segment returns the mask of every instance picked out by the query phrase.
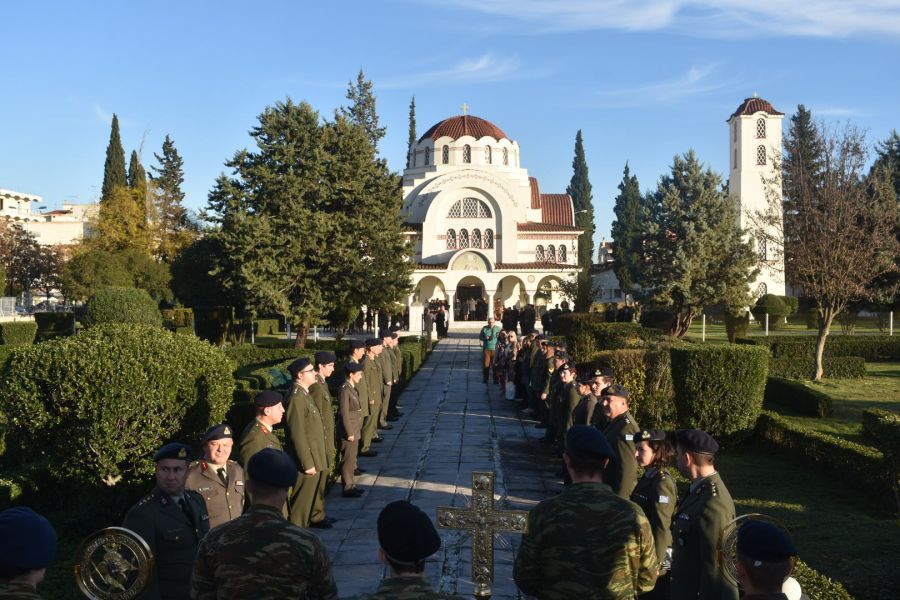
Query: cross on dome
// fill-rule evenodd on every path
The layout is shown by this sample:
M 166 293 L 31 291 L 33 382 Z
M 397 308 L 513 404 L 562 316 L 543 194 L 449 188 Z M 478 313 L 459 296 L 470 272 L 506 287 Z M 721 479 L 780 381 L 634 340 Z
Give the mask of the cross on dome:
M 468 104 L 464 102 L 461 106 L 462 112 L 463 110 L 463 115 L 467 115 L 467 112 L 469 108 L 469 106 Z

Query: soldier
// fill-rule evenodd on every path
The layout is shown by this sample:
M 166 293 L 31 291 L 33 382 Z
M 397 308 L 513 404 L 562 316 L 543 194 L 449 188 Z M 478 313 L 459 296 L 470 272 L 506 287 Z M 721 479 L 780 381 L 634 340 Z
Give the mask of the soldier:
M 247 466 L 249 479 L 247 483 L 253 501 L 251 506 L 243 516 L 216 529 L 205 539 L 199 548 L 191 582 L 191 600 L 241 600 L 249 598 L 306 598 L 312 600 L 337 600 L 338 596 L 330 560 L 323 545 L 315 535 L 285 520 L 280 511 L 288 496 L 288 490 L 298 478 L 297 466 L 285 452 L 268 447 L 253 455 Z
M 590 425 L 590 420 L 596 410 L 598 403 L 598 399 L 591 392 L 592 375 L 583 373 L 577 377 L 576 382 L 578 392 L 580 396 L 579 403 L 573 411 L 572 418 L 573 424 Z
M 537 416 L 541 422 L 535 428 L 546 428 L 549 420 L 546 404 L 550 381 L 549 380 L 554 368 L 554 361 L 555 347 L 545 340 L 541 340 L 539 347 L 539 351 L 534 360 L 533 365 L 531 382 L 534 400 L 537 412 Z
M 390 331 L 385 329 L 378 333 L 382 343 L 381 350 L 375 359 L 380 362 L 382 381 L 382 392 L 380 404 L 379 421 L 378 428 L 386 430 L 393 429 L 393 426 L 388 423 L 387 419 L 394 379 L 393 354 L 391 350 L 392 334 Z
M 596 398 L 599 404 L 603 392 L 606 388 L 613 384 L 613 373 L 611 368 L 607 367 L 602 367 L 594 371 L 593 378 L 591 385 L 591 393 Z M 608 421 L 602 409 L 594 411 L 593 416 L 589 424 L 603 431 L 608 423 Z
M 612 598 L 631 599 L 637 594 L 652 589 L 656 578 L 656 559 L 649 522 L 638 506 L 617 496 L 603 480 L 604 466 L 614 455 L 602 433 L 588 426 L 574 425 L 567 434 L 564 461 L 573 482 L 558 495 L 543 501 L 528 514 L 529 530 L 523 537 L 514 568 L 514 579 L 522 593 L 545 600 L 568 600 L 576 598 Z
M 744 590 L 744 600 L 787 600 L 788 596 L 781 591 L 793 568 L 793 559 L 798 553 L 789 536 L 774 524 L 759 520 L 752 520 L 743 524 L 738 531 L 737 548 L 737 570 L 740 587 Z
M 141 536 L 148 545 L 155 559 L 155 565 L 143 597 L 147 600 L 185 600 L 189 598 L 190 580 L 199 543 L 209 531 L 209 518 L 203 497 L 196 492 L 185 489 L 188 465 L 190 461 L 190 447 L 179 443 L 170 443 L 163 446 L 155 455 L 153 459 L 156 464 L 156 485 L 150 493 L 135 504 L 126 514 L 123 526 Z
M 401 500 L 392 502 L 385 506 L 378 516 L 377 525 L 379 545 L 379 559 L 390 568 L 390 577 L 381 581 L 376 593 L 368 597 L 368 600 L 414 600 L 418 599 L 451 600 L 464 600 L 461 596 L 439 594 L 433 590 L 425 578 L 424 573 L 426 559 L 441 548 L 441 540 L 431 520 L 421 509 L 406 501 Z
M 328 387 L 327 378 L 332 375 L 336 358 L 333 353 L 326 351 L 319 351 L 314 354 L 316 370 L 316 381 L 309 389 L 310 394 L 319 410 L 325 430 L 326 458 L 326 466 L 315 495 L 310 520 L 313 524 L 325 521 L 333 523 L 336 519 L 326 516 L 325 509 L 325 495 L 328 476 L 333 467 L 336 456 L 335 429 L 335 421 L 332 396 Z
M 377 452 L 371 449 L 371 442 L 380 442 L 381 438 L 377 434 L 377 427 L 380 416 L 380 403 L 382 396 L 383 381 L 380 364 L 376 359 L 382 348 L 382 340 L 377 338 L 368 338 L 366 342 L 366 352 L 362 363 L 364 368 L 363 375 L 368 396 L 369 415 L 364 420 L 362 435 L 362 441 L 359 456 L 370 457 L 377 456 Z
M 633 436 L 641 429 L 628 411 L 629 392 L 621 385 L 611 385 L 604 390 L 601 397 L 601 406 L 608 423 L 603 432 L 607 440 L 615 453 L 615 458 L 610 463 L 604 475 L 604 479 L 620 497 L 629 498 L 636 484 L 638 472 Z
M 561 350 L 557 342 L 550 344 L 554 349 L 552 358 L 550 360 L 551 371 L 546 379 L 542 397 L 545 410 L 547 428 L 542 443 L 557 443 L 557 435 L 559 427 L 558 395 L 562 386 L 561 377 L 561 368 L 570 361 L 568 354 Z
M 654 538 L 656 555 L 659 562 L 659 575 L 653 591 L 641 596 L 641 598 L 660 600 L 668 600 L 670 595 L 669 577 L 668 572 L 671 565 L 671 522 L 677 498 L 677 490 L 675 482 L 667 469 L 675 453 L 673 444 L 668 441 L 664 431 L 657 429 L 639 431 L 634 437 L 638 464 L 645 469 L 643 477 L 639 479 L 631 495 L 631 500 L 640 506 L 650 522 Z
M 575 379 L 577 369 L 574 363 L 569 362 L 562 365 L 560 372 L 560 383 L 557 389 L 555 406 L 557 414 L 556 420 L 557 428 L 557 440 L 560 446 L 564 446 L 566 433 L 573 425 L 573 414 L 581 399 Z
M 341 473 L 344 497 L 360 497 L 364 492 L 356 487 L 355 480 L 358 448 L 362 427 L 361 404 L 360 396 L 357 386 L 363 375 L 363 367 L 359 363 L 349 362 L 344 366 L 345 380 L 338 393 L 339 415 L 338 428 L 341 440 Z
M 717 556 L 718 541 L 725 526 L 735 518 L 735 508 L 731 496 L 714 467 L 714 456 L 720 446 L 706 431 L 692 430 L 677 430 L 677 465 L 680 473 L 692 481 L 688 493 L 683 499 L 672 523 L 673 551 L 671 574 L 671 596 L 673 600 L 702 598 L 712 600 L 736 600 L 738 596 L 737 588 L 725 577 L 718 565 Z
M 310 386 L 315 382 L 316 374 L 309 358 L 303 357 L 293 362 L 288 368 L 293 377 L 294 383 L 285 418 L 287 452 L 296 459 L 302 470 L 289 501 L 290 511 L 290 519 L 294 524 L 304 527 L 329 528 L 333 525 L 327 521 L 311 522 L 312 509 L 319 484 L 323 485 L 321 480 L 327 476 L 326 437 L 325 428 L 318 407 L 308 391 Z
M 364 377 L 361 377 L 356 386 L 360 399 L 360 405 L 361 409 L 360 414 L 363 424 L 364 424 L 370 413 L 370 406 L 368 401 L 369 395 L 367 385 Z M 351 340 L 350 344 L 351 348 L 351 352 L 349 362 L 362 365 L 362 360 L 366 353 L 366 344 L 365 340 Z M 358 441 L 358 447 L 361 451 L 363 447 L 362 433 L 360 433 L 360 437 Z M 365 472 L 365 469 L 360 469 L 357 464 L 356 471 Z M 378 453 L 370 450 L 373 456 Z M 358 455 L 365 455 L 358 453 Z
M 253 422 L 249 423 L 242 434 L 240 442 L 240 462 L 245 468 L 252 455 L 267 447 L 272 447 L 280 450 L 283 449 L 281 442 L 273 432 L 274 426 L 281 422 L 285 412 L 282 395 L 275 391 L 268 390 L 260 392 L 255 398 L 256 416 Z
M 392 355 L 393 379 L 392 393 L 387 420 L 390 421 L 396 421 L 405 414 L 399 411 L 402 407 L 398 405 L 400 391 L 398 386 L 402 373 L 402 352 L 399 346 L 399 333 L 396 331 L 392 331 L 392 335 L 390 348 Z
M 243 468 L 236 462 L 229 459 L 233 448 L 233 436 L 231 427 L 223 423 L 209 428 L 203 438 L 203 458 L 189 464 L 186 488 L 200 493 L 204 498 L 209 516 L 209 527 L 213 528 L 237 517 L 243 512 L 245 497 Z
M 52 561 L 57 549 L 57 536 L 54 528 L 47 519 L 27 507 L 21 506 L 0 511 L 0 598 L 12 600 L 41 600 L 36 590 L 38 585 L 43 581 L 47 568 Z

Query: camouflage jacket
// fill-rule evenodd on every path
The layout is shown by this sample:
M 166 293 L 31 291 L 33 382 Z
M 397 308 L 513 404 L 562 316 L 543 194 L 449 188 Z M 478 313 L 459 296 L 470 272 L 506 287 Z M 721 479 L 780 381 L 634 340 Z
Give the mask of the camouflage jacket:
M 382 580 L 377 591 L 374 595 L 368 596 L 368 600 L 466 600 L 462 596 L 442 594 L 435 592 L 424 578 L 420 577 L 394 577 Z
M 200 545 L 191 581 L 191 600 L 244 600 L 250 598 L 298 598 L 334 600 L 338 598 L 330 560 L 323 545 L 314 534 L 287 521 L 276 508 L 254 504 L 244 515 L 213 530 Z
M 634 503 L 616 496 L 606 484 L 585 482 L 569 485 L 557 496 L 543 501 L 529 513 L 529 532 L 524 534 L 514 568 L 514 578 L 521 591 L 544 600 L 597 599 L 631 599 L 640 593 L 653 590 L 657 575 L 657 562 L 650 525 L 642 510 Z
M 22 583 L 11 583 L 13 582 L 4 583 L 0 582 L 0 597 L 4 600 L 41 600 L 41 596 L 29 585 Z
M 631 495 L 631 500 L 640 506 L 650 522 L 654 538 L 657 558 L 661 564 L 665 561 L 668 551 L 672 544 L 671 523 L 677 500 L 677 488 L 675 482 L 667 470 L 650 469 L 639 480 Z M 660 574 L 665 573 L 664 569 L 660 567 Z

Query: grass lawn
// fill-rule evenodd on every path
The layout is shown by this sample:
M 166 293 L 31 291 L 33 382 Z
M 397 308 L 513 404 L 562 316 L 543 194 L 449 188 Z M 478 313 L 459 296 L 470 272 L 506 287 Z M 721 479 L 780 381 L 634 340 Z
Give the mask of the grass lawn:
M 760 512 L 778 519 L 789 529 L 803 560 L 821 573 L 844 584 L 852 595 L 859 600 L 895 598 L 900 587 L 900 523 L 895 515 L 887 514 L 869 492 L 839 484 L 817 473 L 795 465 L 763 445 L 750 443 L 725 451 L 716 458 L 717 467 L 734 499 L 738 514 Z
M 788 324 L 776 329 L 770 328 L 770 335 L 784 335 L 815 336 L 817 332 L 813 329 L 808 329 L 802 319 L 791 317 Z M 719 341 L 727 339 L 725 327 L 720 318 L 716 318 L 708 316 L 706 326 L 706 339 L 712 341 Z M 860 318 L 855 329 L 854 335 L 887 335 L 887 331 L 882 332 L 878 326 L 877 320 L 873 318 Z M 692 323 L 686 337 L 695 340 L 701 340 L 703 330 L 702 319 L 698 317 Z M 747 337 L 761 337 L 766 335 L 763 327 L 755 323 L 751 323 L 747 330 Z M 836 320 L 831 329 L 829 337 L 843 335 L 840 325 Z M 895 323 L 894 335 L 900 335 L 900 320 Z M 899 315 L 894 315 L 899 319 Z

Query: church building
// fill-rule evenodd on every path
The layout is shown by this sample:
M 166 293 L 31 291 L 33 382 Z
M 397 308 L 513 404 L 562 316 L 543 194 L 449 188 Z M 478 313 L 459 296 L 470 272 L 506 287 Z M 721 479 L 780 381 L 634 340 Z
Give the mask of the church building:
M 407 168 L 403 171 L 403 209 L 407 236 L 414 249 L 413 295 L 408 299 L 411 328 L 420 323 L 424 307 L 431 301 L 444 300 L 454 321 L 467 312 L 470 320 L 482 319 L 492 307 L 535 304 L 539 313 L 542 306 L 550 308 L 564 300 L 558 284 L 577 274 L 578 238 L 583 230 L 575 226 L 573 202 L 568 194 L 542 194 L 538 181 L 521 166 L 520 146 L 492 122 L 464 113 L 441 121 L 430 128 L 410 149 Z M 465 306 L 476 305 L 481 309 L 472 315 Z

